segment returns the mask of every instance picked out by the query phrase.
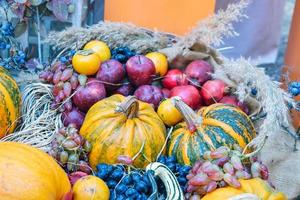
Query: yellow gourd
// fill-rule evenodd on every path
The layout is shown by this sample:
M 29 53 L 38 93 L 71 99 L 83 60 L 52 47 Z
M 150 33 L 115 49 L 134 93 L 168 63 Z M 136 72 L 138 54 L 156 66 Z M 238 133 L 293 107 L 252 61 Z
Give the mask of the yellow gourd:
M 81 178 L 77 181 L 76 182 L 73 187 L 73 200 L 87 200 L 91 199 L 100 200 L 109 200 L 110 194 L 109 188 L 103 180 L 95 176 L 86 176 Z
M 205 195 L 201 200 L 227 200 L 234 197 L 245 193 L 252 194 L 256 195 L 259 199 L 264 200 L 287 200 L 287 197 L 281 192 L 279 192 L 270 187 L 268 183 L 265 181 L 259 178 L 252 178 L 254 179 L 243 180 L 239 180 L 241 184 L 241 188 L 237 189 L 229 186 L 224 188 L 220 188 L 212 192 Z

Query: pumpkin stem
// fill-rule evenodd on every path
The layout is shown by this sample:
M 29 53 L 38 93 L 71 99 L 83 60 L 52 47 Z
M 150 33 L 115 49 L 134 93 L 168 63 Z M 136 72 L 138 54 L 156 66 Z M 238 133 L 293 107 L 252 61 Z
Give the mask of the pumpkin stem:
M 197 115 L 187 104 L 182 101 L 180 97 L 173 97 L 171 99 L 174 105 L 178 110 L 180 112 L 184 119 L 187 124 L 188 128 L 191 133 L 194 133 L 197 129 L 197 125 L 201 124 L 202 122 L 202 118 L 198 116 Z
M 138 101 L 135 96 L 128 96 L 122 103 L 117 106 L 116 111 L 116 112 L 120 112 L 124 113 L 127 117 L 127 118 L 131 119 L 137 117 L 139 108 L 139 104 Z

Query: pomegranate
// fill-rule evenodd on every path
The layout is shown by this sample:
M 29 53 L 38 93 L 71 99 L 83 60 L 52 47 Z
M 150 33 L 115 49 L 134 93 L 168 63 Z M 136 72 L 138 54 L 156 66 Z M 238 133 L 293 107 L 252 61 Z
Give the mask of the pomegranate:
M 238 99 L 234 96 L 225 96 L 218 102 L 231 105 L 236 106 L 238 107 L 238 103 L 239 103 Z
M 153 105 L 156 110 L 160 102 L 163 98 L 163 94 L 160 88 L 157 87 L 152 85 L 142 85 L 144 86 L 140 86 L 135 92 L 134 95 L 140 100 L 144 102 L 146 102 Z
M 170 90 L 169 90 L 165 88 L 162 89 L 163 97 L 165 98 L 169 98 L 170 96 Z
M 182 100 L 193 109 L 195 110 L 199 108 L 202 104 L 202 99 L 198 91 L 195 86 L 189 85 L 185 85 L 187 86 L 178 86 L 173 88 L 170 93 L 170 97 L 178 96 L 181 97 Z
M 112 60 L 105 61 L 105 62 L 101 64 L 99 71 L 97 73 L 96 77 L 98 80 L 114 84 L 118 84 L 118 83 L 122 82 L 123 79 L 125 75 L 125 71 L 122 64 L 116 60 L 110 59 Z M 106 89 L 111 91 L 112 90 L 116 89 L 116 86 L 111 85 L 107 84 L 104 84 Z
M 199 87 L 200 86 L 207 81 L 211 79 L 211 74 L 213 73 L 213 69 L 211 65 L 207 62 L 203 60 L 195 60 L 192 62 L 186 67 L 185 72 L 190 82 L 194 85 Z
M 151 83 L 153 78 L 155 75 L 155 67 L 153 62 L 148 58 L 144 56 L 140 55 L 137 55 L 130 58 L 129 59 L 126 63 L 126 69 L 128 77 L 131 83 L 136 86 L 146 85 Z
M 79 130 L 84 120 L 85 114 L 80 111 L 75 107 L 73 107 L 71 111 L 69 111 L 65 110 L 62 114 L 62 120 L 65 127 L 69 126 L 69 124 L 75 124 L 76 128 Z
M 106 97 L 106 91 L 104 85 L 94 78 L 89 78 L 84 86 L 83 85 L 79 85 L 76 90 L 75 93 L 75 94 L 72 99 L 73 99 L 73 103 L 82 111 L 86 112 L 91 106 L 100 100 Z
M 242 110 L 247 114 L 249 113 L 249 109 L 248 108 L 244 103 L 239 101 L 237 98 L 237 97 L 231 95 L 229 96 L 225 96 L 218 102 L 226 104 L 233 105 L 240 108 Z
M 223 81 L 219 80 L 210 80 L 205 83 L 204 84 L 201 90 L 201 95 L 206 105 L 211 105 L 211 104 L 219 102 L 224 96 L 226 93 L 227 88 L 225 83 Z
M 183 72 L 178 69 L 173 69 L 168 71 L 162 82 L 164 88 L 171 89 L 177 86 L 179 86 L 188 85 L 188 81 L 186 76 Z

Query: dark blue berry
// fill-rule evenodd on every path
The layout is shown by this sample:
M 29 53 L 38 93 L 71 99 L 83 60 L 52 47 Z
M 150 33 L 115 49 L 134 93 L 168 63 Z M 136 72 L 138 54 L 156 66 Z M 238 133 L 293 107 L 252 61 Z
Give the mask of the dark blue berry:
M 292 82 L 291 83 L 290 81 L 289 86 L 293 87 L 300 88 L 300 82 L 294 81 Z
M 121 183 L 115 188 L 117 194 L 121 194 L 125 193 L 128 188 L 125 184 Z
M 142 178 L 143 182 L 145 182 L 148 187 L 152 186 L 151 185 L 151 183 L 148 177 L 148 174 L 145 173 Z
M 99 171 L 97 174 L 98 177 L 104 180 L 106 180 L 108 177 L 108 173 L 105 171 Z
M 174 172 L 176 173 L 181 171 L 182 165 L 181 165 L 178 163 L 176 163 L 175 166 L 175 171 Z
M 126 62 L 126 58 L 127 59 L 125 55 L 119 54 L 117 54 L 117 56 L 116 54 L 114 58 L 120 62 L 122 63 Z
M 125 200 L 126 198 L 126 197 L 122 195 L 123 196 L 118 196 L 113 200 Z
M 71 49 L 73 50 L 70 50 L 68 54 L 71 56 L 75 55 L 76 51 L 77 50 Z
M 181 167 L 182 174 L 183 173 L 188 174 L 192 167 L 185 165 Z
M 115 188 L 115 186 L 116 186 L 118 182 L 114 180 L 108 180 L 106 183 L 109 188 Z
M 298 88 L 296 88 L 292 87 L 294 88 L 289 88 L 289 93 L 293 95 L 294 96 L 300 95 L 299 94 L 300 92 Z
M 172 163 L 167 163 L 167 167 L 173 172 L 175 172 L 176 168 L 176 164 Z
M 124 173 L 122 169 L 121 168 L 117 168 L 111 173 L 110 177 L 115 180 L 120 180 L 123 176 Z
M 132 180 L 136 183 L 137 183 L 141 180 L 141 176 L 137 173 L 135 173 L 135 172 L 131 174 Z
M 179 184 L 181 185 L 185 185 L 187 183 L 187 179 L 185 177 L 181 177 L 181 176 L 177 178 Z
M 169 156 L 171 157 L 167 157 L 166 161 L 167 165 L 169 163 L 173 163 L 174 165 L 177 161 L 176 157 L 174 156 Z
M 132 180 L 131 176 L 128 175 L 126 176 L 122 179 L 122 183 L 126 185 L 131 185 L 132 184 Z
M 142 181 L 141 181 L 136 184 L 135 185 L 135 189 L 139 192 L 143 193 L 147 193 L 148 189 L 148 187 L 146 183 Z
M 61 58 L 60 56 L 60 60 L 62 63 L 66 63 L 68 61 L 66 57 L 62 56 Z
M 251 90 L 251 94 L 254 96 L 258 95 L 257 94 L 257 89 L 256 88 L 252 88 Z
M 97 171 L 102 172 L 102 171 L 107 172 L 108 172 L 108 165 L 104 163 L 100 163 L 102 164 L 98 164 L 97 167 L 96 165 Z
M 157 161 L 157 162 L 161 162 L 159 163 L 165 164 L 166 162 L 166 157 L 164 156 L 160 156 Z
M 126 49 L 122 47 L 120 47 L 116 49 L 116 51 L 118 54 L 122 54 L 125 53 Z
M 128 52 L 125 52 L 125 56 L 128 58 L 135 56 L 135 52 L 130 51 L 126 51 Z
M 129 188 L 125 193 L 126 197 L 133 197 L 137 195 L 137 191 L 133 188 Z
M 147 200 L 148 198 L 145 194 L 141 194 L 141 196 L 140 200 Z
M 11 48 L 11 45 L 10 44 L 6 44 L 6 47 L 4 48 L 9 49 Z

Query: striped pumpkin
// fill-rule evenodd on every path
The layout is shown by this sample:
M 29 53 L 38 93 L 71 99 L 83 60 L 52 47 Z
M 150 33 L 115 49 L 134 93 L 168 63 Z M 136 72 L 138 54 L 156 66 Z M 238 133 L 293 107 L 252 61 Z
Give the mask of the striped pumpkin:
M 3 67 L 0 67 L 0 138 L 1 138 L 7 134 L 8 134 L 13 132 L 15 128 L 17 123 L 16 122 L 19 117 L 20 112 L 21 96 L 17 83 L 15 81 L 8 73 Z
M 150 104 L 139 101 L 134 96 L 125 97 L 121 95 L 115 95 L 102 100 L 93 105 L 88 112 L 79 133 L 92 144 L 92 149 L 89 158 L 90 165 L 95 168 L 98 163 L 108 163 L 112 164 L 117 163 L 118 156 L 123 155 L 133 158 L 135 155 L 139 155 L 134 161 L 133 165 L 140 168 L 145 167 L 148 163 L 148 161 L 154 161 L 162 148 L 164 144 L 166 135 L 166 129 L 163 123 Z
M 181 112 L 184 117 L 185 121 L 176 125 L 168 143 L 168 154 L 176 156 L 179 162 L 187 165 L 191 165 L 201 157 L 205 151 L 213 150 L 221 146 L 226 146 L 232 149 L 237 145 L 241 148 L 244 148 L 256 135 L 254 127 L 248 116 L 238 108 L 230 105 L 220 104 L 214 104 L 208 107 L 201 109 L 197 114 L 183 102 L 177 99 L 175 103 L 176 108 Z

